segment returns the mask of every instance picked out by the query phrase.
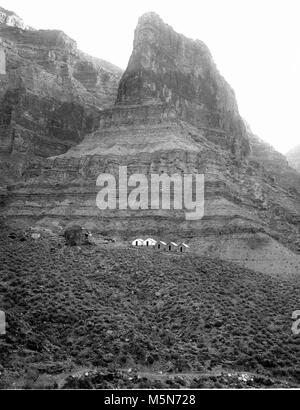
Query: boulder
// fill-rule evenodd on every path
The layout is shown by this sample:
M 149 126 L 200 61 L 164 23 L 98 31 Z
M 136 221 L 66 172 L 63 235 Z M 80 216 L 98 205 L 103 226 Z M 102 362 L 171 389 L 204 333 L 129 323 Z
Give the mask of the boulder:
M 69 227 L 65 230 L 64 235 L 67 245 L 72 246 L 76 246 L 85 245 L 90 243 L 89 239 L 91 235 L 89 231 L 82 227 L 77 225 L 74 225 Z

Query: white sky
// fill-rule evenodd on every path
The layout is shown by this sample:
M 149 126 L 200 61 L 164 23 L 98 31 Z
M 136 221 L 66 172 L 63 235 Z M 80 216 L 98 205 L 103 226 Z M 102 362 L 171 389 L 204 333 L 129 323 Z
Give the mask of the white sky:
M 133 35 L 139 16 L 148 11 L 155 11 L 170 25 L 177 31 L 191 38 L 203 40 L 208 46 L 221 73 L 235 90 L 241 115 L 246 119 L 254 132 L 281 152 L 285 153 L 300 142 L 299 108 L 300 84 L 300 0 L 134 0 L 53 0 L 49 1 L 33 0 L 0 0 L 0 6 L 15 11 L 28 24 L 36 28 L 60 29 L 76 40 L 79 48 L 88 53 L 109 61 L 125 69 L 132 50 Z

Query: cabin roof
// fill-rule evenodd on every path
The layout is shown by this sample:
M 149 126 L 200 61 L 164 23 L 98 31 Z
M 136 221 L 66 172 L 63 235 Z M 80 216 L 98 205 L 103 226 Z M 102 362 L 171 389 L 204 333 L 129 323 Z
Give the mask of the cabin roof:
M 189 245 L 185 244 L 186 243 L 182 243 L 178 246 L 183 246 L 187 248 L 189 248 Z
M 174 242 L 168 242 L 168 246 L 170 244 L 177 247 L 178 245 Z

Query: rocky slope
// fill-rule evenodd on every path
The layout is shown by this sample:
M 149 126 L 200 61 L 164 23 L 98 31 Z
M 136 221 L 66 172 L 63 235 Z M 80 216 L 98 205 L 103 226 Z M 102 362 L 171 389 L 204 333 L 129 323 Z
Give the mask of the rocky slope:
M 300 145 L 291 150 L 286 154 L 286 156 L 291 167 L 295 168 L 299 173 L 300 171 Z
M 61 31 L 39 30 L 29 30 L 17 20 L 9 20 L 3 17 L 0 23 L 0 56 L 2 60 L 0 78 L 0 148 L 2 181 L 6 175 L 6 180 L 17 178 L 21 175 L 29 160 L 35 157 L 47 157 L 65 152 L 73 145 L 79 143 L 86 134 L 96 129 L 98 125 L 101 110 L 113 104 L 116 97 L 118 83 L 122 73 L 120 69 L 107 62 L 90 57 L 78 50 L 75 42 Z
M 201 42 L 190 40 L 178 34 L 153 13 L 147 13 L 139 21 L 135 36 L 133 52 L 127 69 L 120 82 L 115 106 L 101 112 L 95 124 L 98 129 L 85 136 L 81 143 L 72 146 L 67 152 L 46 159 L 40 158 L 32 162 L 23 173 L 24 181 L 10 185 L 2 213 L 5 217 L 18 222 L 22 220 L 44 226 L 64 225 L 76 221 L 96 231 L 108 232 L 122 239 L 152 235 L 158 238 L 186 240 L 192 244 L 193 252 L 232 260 L 257 271 L 281 275 L 299 273 L 300 261 L 299 253 L 300 247 L 299 227 L 300 209 L 299 175 L 289 167 L 285 159 L 251 133 L 240 116 L 233 91 L 217 71 L 207 47 Z M 203 220 L 187 221 L 182 210 L 112 210 L 100 211 L 96 205 L 97 188 L 96 183 L 97 176 L 102 172 L 118 174 L 119 165 L 127 165 L 129 174 L 142 173 L 148 176 L 152 173 L 205 173 L 205 212 Z M 236 252 L 238 242 L 241 252 Z

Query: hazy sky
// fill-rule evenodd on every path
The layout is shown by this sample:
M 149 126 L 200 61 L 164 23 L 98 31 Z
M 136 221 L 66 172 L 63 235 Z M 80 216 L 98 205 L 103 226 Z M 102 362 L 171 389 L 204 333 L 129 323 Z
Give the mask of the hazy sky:
M 0 0 L 0 6 L 14 11 L 22 17 L 26 23 L 37 28 L 61 29 L 77 41 L 79 48 L 88 53 L 109 61 L 125 69 L 132 50 L 133 35 L 139 16 L 148 11 L 155 11 L 170 25 L 177 31 L 191 38 L 203 40 L 208 46 L 221 73 L 235 90 L 241 115 L 246 119 L 255 133 L 283 153 L 300 143 L 299 107 L 300 87 L 300 51 L 299 47 L 300 35 L 300 0 L 130 0 L 82 0 L 78 1 L 62 0 L 43 1 L 39 0 Z

